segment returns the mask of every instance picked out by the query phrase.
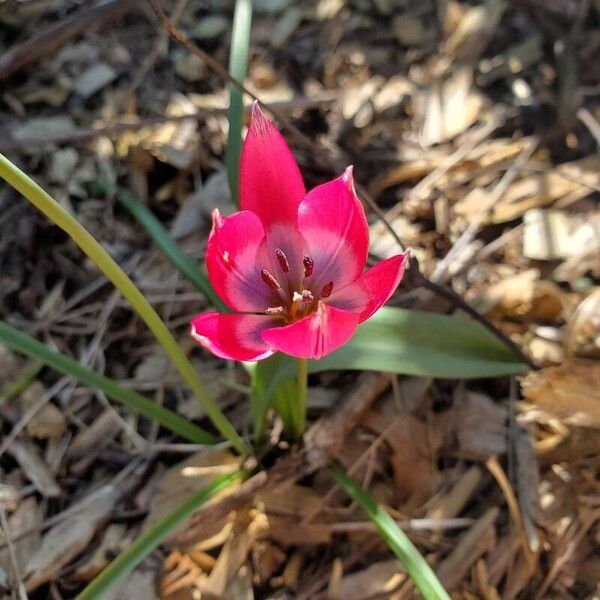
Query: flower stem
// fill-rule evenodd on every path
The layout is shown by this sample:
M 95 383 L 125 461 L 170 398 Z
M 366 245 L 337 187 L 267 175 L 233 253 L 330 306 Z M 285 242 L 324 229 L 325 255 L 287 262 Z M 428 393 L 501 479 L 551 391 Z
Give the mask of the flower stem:
M 71 238 L 123 295 L 143 320 L 172 361 L 192 391 L 215 426 L 242 455 L 248 451 L 246 445 L 233 426 L 227 419 L 201 381 L 196 371 L 167 327 L 146 298 L 106 251 L 80 223 L 46 192 L 22 171 L 0 153 L 0 178 L 5 180 L 53 222 L 67 233 Z
M 308 360 L 304 358 L 298 359 L 297 372 L 297 397 L 292 409 L 293 418 L 295 427 L 295 435 L 296 439 L 300 439 L 305 431 L 307 416 L 307 391 L 308 369 Z

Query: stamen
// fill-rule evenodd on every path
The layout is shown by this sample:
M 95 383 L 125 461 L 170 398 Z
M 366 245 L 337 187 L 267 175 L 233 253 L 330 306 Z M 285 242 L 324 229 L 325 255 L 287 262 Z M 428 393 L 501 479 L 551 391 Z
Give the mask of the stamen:
M 308 277 L 312 275 L 314 268 L 314 261 L 310 256 L 306 255 L 303 257 L 304 273 L 304 277 Z
M 285 254 L 282 250 L 278 248 L 275 251 L 276 256 L 279 263 L 284 272 L 287 273 L 290 271 L 290 268 L 288 260 Z
M 275 307 L 268 307 L 266 310 L 266 314 L 269 315 L 280 315 L 284 313 L 284 309 L 283 306 L 277 306 Z
M 303 291 L 302 289 L 302 300 L 304 303 L 308 303 L 313 302 L 314 298 L 312 294 L 309 290 L 304 289 Z
M 264 283 L 265 283 L 274 291 L 278 291 L 281 287 L 277 280 L 273 276 L 270 272 L 265 269 L 261 269 L 261 277 Z
M 333 288 L 333 281 L 330 281 L 322 288 L 321 293 L 321 297 L 326 298 L 330 296 L 332 292 Z

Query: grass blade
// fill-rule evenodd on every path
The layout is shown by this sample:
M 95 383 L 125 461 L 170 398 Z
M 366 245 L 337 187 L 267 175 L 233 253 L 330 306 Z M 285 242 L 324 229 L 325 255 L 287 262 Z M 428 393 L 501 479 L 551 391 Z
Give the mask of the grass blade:
M 405 534 L 391 517 L 358 483 L 351 478 L 338 466 L 332 466 L 331 471 L 336 482 L 358 504 L 373 522 L 380 534 L 403 565 L 409 576 L 421 592 L 426 600 L 451 600 L 449 596 L 428 564 Z
M 237 81 L 242 81 L 246 78 L 249 49 L 250 34 L 252 15 L 252 0 L 237 0 L 235 7 L 231 43 L 229 67 L 229 72 Z M 241 92 L 238 88 L 230 87 L 229 125 L 226 164 L 229 184 L 233 201 L 239 206 L 239 170 L 242 141 L 241 133 L 243 121 L 243 97 Z
M 29 356 L 64 374 L 72 377 L 84 385 L 101 390 L 109 397 L 121 403 L 130 409 L 156 422 L 185 439 L 194 443 L 207 444 L 214 444 L 217 440 L 213 435 L 173 412 L 142 396 L 133 390 L 124 387 L 113 380 L 88 369 L 73 359 L 69 357 L 54 351 L 44 344 L 0 320 L 0 340 L 13 350 Z
M 106 195 L 114 194 L 118 200 L 142 226 L 165 255 L 182 274 L 193 283 L 198 290 L 204 294 L 211 305 L 216 309 L 223 312 L 227 311 L 227 307 L 220 299 L 212 287 L 207 277 L 199 268 L 196 261 L 186 254 L 174 240 L 162 224 L 147 207 L 142 204 L 132 193 L 125 189 L 105 182 L 94 182 L 94 188 L 99 190 Z
M 227 419 L 201 381 L 195 369 L 155 310 L 133 282 L 94 238 L 80 223 L 36 183 L 0 153 L 0 177 L 4 179 L 53 222 L 67 233 L 71 238 L 123 295 L 149 328 L 192 391 L 215 426 L 240 454 L 248 453 L 248 448 L 233 426 Z
M 217 477 L 209 484 L 195 493 L 186 501 L 170 513 L 166 517 L 143 533 L 125 550 L 114 559 L 76 598 L 76 600 L 95 600 L 102 597 L 107 591 L 112 586 L 122 577 L 133 570 L 138 565 L 178 526 L 182 523 L 204 503 L 211 499 L 214 495 L 230 486 L 236 481 L 243 479 L 243 473 L 237 472 Z

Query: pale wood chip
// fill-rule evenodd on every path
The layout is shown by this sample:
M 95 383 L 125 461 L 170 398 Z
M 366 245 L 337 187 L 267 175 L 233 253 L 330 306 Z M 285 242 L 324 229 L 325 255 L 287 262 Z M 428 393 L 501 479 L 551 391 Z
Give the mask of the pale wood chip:
M 61 495 L 61 489 L 52 474 L 48 466 L 43 460 L 37 447 L 34 443 L 28 440 L 14 440 L 10 445 L 8 450 L 16 460 L 26 476 L 45 497 L 52 498 L 57 497 Z
M 600 428 L 600 362 L 581 359 L 567 359 L 562 365 L 554 366 L 537 371 L 530 372 L 523 380 L 521 386 L 525 398 L 546 410 L 564 419 L 569 423 L 581 425 L 589 427 Z
M 67 565 L 85 549 L 94 535 L 107 521 L 115 503 L 120 499 L 120 493 L 112 485 L 105 485 L 91 494 L 71 509 L 69 515 L 62 521 L 50 529 L 43 537 L 41 545 L 29 558 L 24 571 L 25 583 L 28 591 L 33 591 L 44 583 L 56 577 L 63 567 Z

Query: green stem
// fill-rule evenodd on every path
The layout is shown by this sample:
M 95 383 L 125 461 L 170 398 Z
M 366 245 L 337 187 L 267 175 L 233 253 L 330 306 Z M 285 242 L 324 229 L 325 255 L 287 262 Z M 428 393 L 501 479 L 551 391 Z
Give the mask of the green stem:
M 87 255 L 122 294 L 150 329 L 201 404 L 203 408 L 215 426 L 230 443 L 242 454 L 247 453 L 247 447 L 230 422 L 226 418 L 202 383 L 194 368 L 162 320 L 141 292 L 104 249 L 82 225 L 36 183 L 0 153 L 0 177 L 4 179 L 59 227 L 64 230 L 81 249 Z
M 195 493 L 158 523 L 147 530 L 135 540 L 135 542 L 119 555 L 77 596 L 75 600 L 95 600 L 100 598 L 123 576 L 134 569 L 178 526 L 182 523 L 204 503 L 216 494 L 244 477 L 243 473 L 237 472 L 214 478 L 212 482 Z
M 307 391 L 308 369 L 308 360 L 304 358 L 297 360 L 297 394 L 296 401 L 291 408 L 294 422 L 296 439 L 300 439 L 304 433 L 306 427 L 307 413 Z
M 237 0 L 235 6 L 231 40 L 231 45 L 229 65 L 229 72 L 237 81 L 242 81 L 246 78 L 252 13 L 252 0 Z M 233 86 L 230 90 L 229 125 L 226 161 L 228 178 L 232 199 L 239 206 L 239 170 L 242 141 L 241 133 L 243 117 L 243 99 L 242 92 Z

